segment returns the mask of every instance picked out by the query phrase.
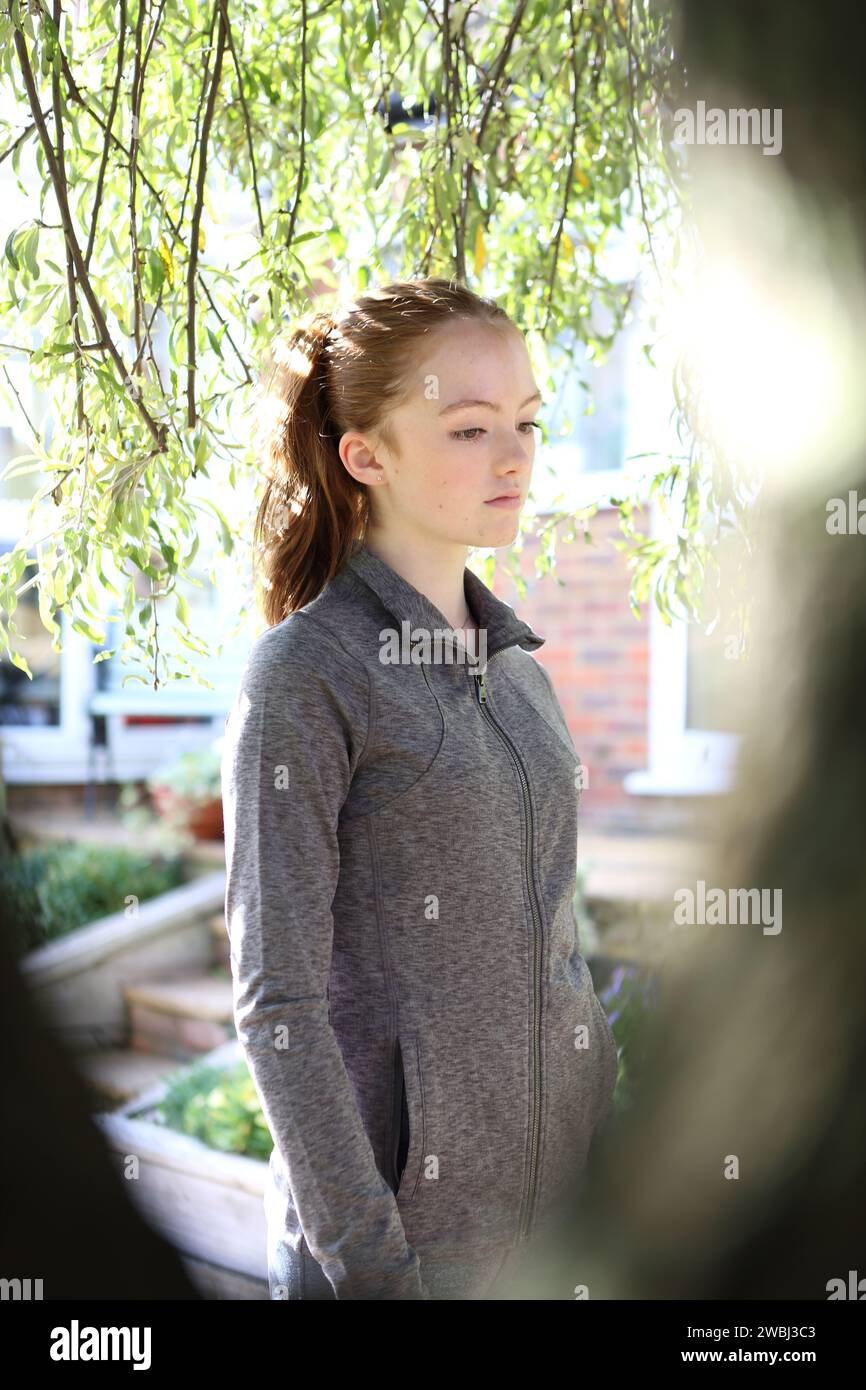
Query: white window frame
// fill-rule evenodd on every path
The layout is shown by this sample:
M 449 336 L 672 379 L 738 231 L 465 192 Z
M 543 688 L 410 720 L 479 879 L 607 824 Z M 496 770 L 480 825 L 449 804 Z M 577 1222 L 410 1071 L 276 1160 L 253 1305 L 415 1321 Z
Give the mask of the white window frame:
M 5 781 L 9 784 L 82 782 L 87 777 L 90 724 L 87 712 L 87 702 L 93 684 L 92 645 L 85 637 L 73 630 L 62 609 L 57 616 L 61 631 L 59 723 L 55 725 L 0 725 L 0 753 Z
M 729 791 L 740 744 L 739 734 L 687 728 L 688 622 L 681 620 L 666 624 L 653 598 L 651 603 L 649 645 L 649 767 L 626 774 L 622 785 L 629 794 L 678 796 L 719 795 Z M 651 510 L 651 534 L 660 537 L 672 534 L 673 524 L 654 499 Z

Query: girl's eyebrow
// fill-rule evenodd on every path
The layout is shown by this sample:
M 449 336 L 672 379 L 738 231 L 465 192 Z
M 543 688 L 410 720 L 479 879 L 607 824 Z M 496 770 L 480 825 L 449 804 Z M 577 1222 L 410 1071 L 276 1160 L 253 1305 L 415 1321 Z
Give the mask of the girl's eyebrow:
M 467 407 L 485 407 L 501 414 L 501 408 L 493 402 L 479 399 L 464 399 L 446 406 L 439 413 L 439 417 Z M 541 391 L 536 391 L 522 403 L 519 409 L 523 409 L 534 401 L 542 401 Z

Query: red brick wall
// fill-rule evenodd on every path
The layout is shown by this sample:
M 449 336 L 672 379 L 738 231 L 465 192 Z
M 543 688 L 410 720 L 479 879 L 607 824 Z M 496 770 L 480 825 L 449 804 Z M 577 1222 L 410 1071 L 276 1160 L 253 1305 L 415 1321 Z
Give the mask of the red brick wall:
M 582 806 L 585 825 L 639 827 L 651 821 L 653 799 L 626 793 L 622 781 L 627 772 L 648 766 L 649 609 L 644 605 L 640 621 L 634 617 L 628 603 L 630 576 L 625 556 L 610 543 L 622 537 L 615 508 L 599 510 L 590 522 L 593 544 L 587 544 L 580 535 L 572 544 L 557 540 L 555 572 L 538 580 L 534 576 L 538 542 L 526 542 L 520 570 L 528 585 L 523 599 L 501 570 L 493 587 L 546 641 L 536 654 L 552 678 L 578 753 L 587 770 Z

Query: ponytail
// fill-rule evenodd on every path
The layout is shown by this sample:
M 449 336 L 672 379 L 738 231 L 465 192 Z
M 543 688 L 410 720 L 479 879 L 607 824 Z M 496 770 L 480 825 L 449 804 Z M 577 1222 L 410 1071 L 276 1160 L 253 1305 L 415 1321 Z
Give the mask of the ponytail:
M 267 622 L 272 626 L 313 598 L 343 562 L 359 529 L 366 525 L 366 491 L 348 472 L 336 456 L 340 436 L 335 434 L 329 407 L 327 352 L 336 326 L 330 315 L 318 314 L 274 346 L 267 367 L 269 377 L 260 406 L 260 449 L 267 481 L 259 507 L 254 532 L 264 593 L 261 601 Z

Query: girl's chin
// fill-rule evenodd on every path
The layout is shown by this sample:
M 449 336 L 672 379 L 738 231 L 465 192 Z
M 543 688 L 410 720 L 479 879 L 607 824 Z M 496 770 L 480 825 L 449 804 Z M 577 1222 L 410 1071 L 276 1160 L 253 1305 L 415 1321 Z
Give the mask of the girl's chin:
M 519 511 L 502 511 L 497 517 L 497 508 L 487 508 L 486 523 L 475 528 L 475 538 L 469 542 L 475 548 L 495 548 L 512 544 L 519 531 Z M 491 513 L 494 518 L 491 522 Z

